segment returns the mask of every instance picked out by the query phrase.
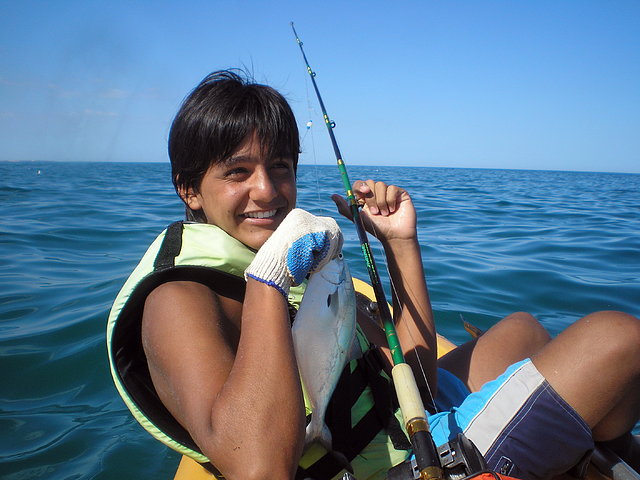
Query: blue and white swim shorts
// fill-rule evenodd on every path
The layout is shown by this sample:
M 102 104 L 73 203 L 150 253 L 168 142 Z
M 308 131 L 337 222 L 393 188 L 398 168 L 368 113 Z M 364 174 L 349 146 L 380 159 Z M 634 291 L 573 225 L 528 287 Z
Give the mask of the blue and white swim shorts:
M 526 359 L 511 366 L 498 378 L 484 385 L 478 392 L 470 393 L 461 380 L 443 369 L 439 369 L 439 391 L 436 404 L 440 412 L 428 417 L 436 446 L 443 444 L 462 432 L 474 442 L 487 461 L 489 468 L 506 475 L 527 480 L 545 479 L 566 471 L 579 462 L 594 446 L 590 428 L 571 406 L 564 401 L 538 371 L 530 360 Z

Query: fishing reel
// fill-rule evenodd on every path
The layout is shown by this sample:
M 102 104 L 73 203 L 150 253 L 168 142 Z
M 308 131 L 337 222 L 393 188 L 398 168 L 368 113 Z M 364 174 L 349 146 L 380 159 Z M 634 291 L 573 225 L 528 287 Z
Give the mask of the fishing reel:
M 473 475 L 486 470 L 486 463 L 482 455 L 474 444 L 464 434 L 459 433 L 456 438 L 438 447 L 437 451 L 443 471 L 444 480 L 459 480 Z M 419 480 L 421 476 L 414 457 L 390 469 L 387 476 L 387 480 Z

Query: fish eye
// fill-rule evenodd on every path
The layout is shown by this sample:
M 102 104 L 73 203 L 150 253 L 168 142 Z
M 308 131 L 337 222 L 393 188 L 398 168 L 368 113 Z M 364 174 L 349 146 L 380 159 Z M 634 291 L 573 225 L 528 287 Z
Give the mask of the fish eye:
M 337 258 L 341 260 L 343 259 L 343 254 L 341 253 L 339 253 Z

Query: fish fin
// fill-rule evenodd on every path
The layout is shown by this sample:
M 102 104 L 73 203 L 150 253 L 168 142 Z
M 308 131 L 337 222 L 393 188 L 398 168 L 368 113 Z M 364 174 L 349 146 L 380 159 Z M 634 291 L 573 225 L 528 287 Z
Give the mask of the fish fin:
M 484 334 L 484 333 L 481 329 L 463 319 L 462 320 L 464 328 L 472 337 L 474 339 L 478 338 Z

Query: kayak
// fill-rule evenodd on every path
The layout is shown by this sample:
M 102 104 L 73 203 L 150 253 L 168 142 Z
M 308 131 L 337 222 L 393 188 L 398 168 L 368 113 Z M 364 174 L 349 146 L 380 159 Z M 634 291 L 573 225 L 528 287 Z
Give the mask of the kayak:
M 640 480 L 640 475 L 629 467 L 616 456 L 610 452 L 597 449 L 588 468 L 585 480 Z M 182 456 L 174 480 L 214 480 L 218 478 L 194 460 L 186 456 Z M 366 307 L 374 301 L 375 295 L 372 287 L 364 281 L 353 278 L 359 310 L 367 311 Z M 438 358 L 455 349 L 456 345 L 438 333 L 437 338 L 437 354 Z M 565 474 L 554 480 L 575 480 L 575 477 Z M 473 327 L 467 324 L 465 328 L 474 334 Z

